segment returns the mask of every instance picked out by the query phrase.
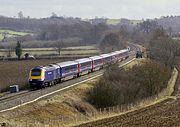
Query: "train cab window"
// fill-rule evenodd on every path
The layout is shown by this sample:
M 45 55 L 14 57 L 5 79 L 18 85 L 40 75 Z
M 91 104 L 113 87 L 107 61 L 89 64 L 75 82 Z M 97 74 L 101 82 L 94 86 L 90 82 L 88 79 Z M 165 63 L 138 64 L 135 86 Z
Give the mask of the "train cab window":
M 41 70 L 39 69 L 33 69 L 31 73 L 31 76 L 40 76 L 41 74 Z

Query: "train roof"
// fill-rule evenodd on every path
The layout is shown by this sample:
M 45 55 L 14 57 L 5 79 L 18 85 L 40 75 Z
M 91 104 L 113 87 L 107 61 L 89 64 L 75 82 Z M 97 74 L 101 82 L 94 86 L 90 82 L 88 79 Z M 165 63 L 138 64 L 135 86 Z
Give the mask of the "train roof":
M 66 62 L 56 63 L 58 66 L 63 67 L 74 65 L 77 65 L 78 63 L 74 61 L 68 61 Z
M 100 56 L 104 58 L 112 56 L 111 54 L 104 54 L 100 55 Z
M 37 66 L 35 67 L 31 68 L 33 69 L 42 69 L 44 67 L 42 66 Z
M 94 57 L 89 57 L 90 59 L 95 60 L 102 59 L 102 57 L 100 56 L 92 56 Z
M 121 50 L 112 52 L 112 55 L 115 55 L 123 53 L 128 51 L 128 49 L 125 49 Z
M 117 55 L 120 53 L 116 51 L 109 54 L 112 56 Z
M 57 68 L 52 66 L 46 65 L 48 66 L 45 66 L 41 69 L 45 69 L 47 71 L 57 70 L 55 69 Z
M 74 60 L 79 63 L 87 62 L 89 62 L 93 61 L 89 58 L 84 58 L 80 59 Z
M 129 51 L 128 49 L 124 49 L 119 51 L 121 52 L 121 53 Z
M 47 66 L 55 67 L 57 69 L 61 67 L 59 66 L 58 66 L 55 62 L 54 64 L 50 64 Z

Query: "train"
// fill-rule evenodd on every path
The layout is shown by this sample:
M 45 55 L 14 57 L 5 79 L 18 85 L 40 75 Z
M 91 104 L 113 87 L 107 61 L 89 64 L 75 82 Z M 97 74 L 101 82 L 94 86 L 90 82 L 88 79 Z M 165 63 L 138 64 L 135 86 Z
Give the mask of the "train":
M 96 71 L 100 70 L 105 67 L 111 64 L 121 61 L 128 58 L 129 56 L 130 49 L 122 49 L 124 50 L 116 51 L 106 54 L 102 54 L 98 56 L 94 56 L 86 58 L 76 59 L 78 60 L 64 62 L 51 64 L 44 66 L 37 66 L 31 69 L 30 72 L 29 77 L 29 81 L 28 79 L 30 89 L 40 89 L 48 86 L 52 86 L 60 83 L 64 81 L 79 77 L 93 72 Z

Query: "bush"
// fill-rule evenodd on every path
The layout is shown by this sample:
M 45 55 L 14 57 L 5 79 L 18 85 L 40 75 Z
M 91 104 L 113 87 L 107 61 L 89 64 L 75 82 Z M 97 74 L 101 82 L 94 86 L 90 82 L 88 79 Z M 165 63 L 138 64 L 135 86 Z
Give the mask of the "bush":
M 88 93 L 88 101 L 94 105 L 98 108 L 110 107 L 115 105 L 122 104 L 133 103 L 141 99 L 155 95 L 159 93 L 162 89 L 166 88 L 168 80 L 170 77 L 170 71 L 166 68 L 165 67 L 155 63 L 151 62 L 147 62 L 140 65 L 135 66 L 131 69 L 129 70 L 125 70 L 120 68 L 116 65 L 112 65 L 114 66 L 108 68 L 102 77 L 97 83 L 95 87 Z

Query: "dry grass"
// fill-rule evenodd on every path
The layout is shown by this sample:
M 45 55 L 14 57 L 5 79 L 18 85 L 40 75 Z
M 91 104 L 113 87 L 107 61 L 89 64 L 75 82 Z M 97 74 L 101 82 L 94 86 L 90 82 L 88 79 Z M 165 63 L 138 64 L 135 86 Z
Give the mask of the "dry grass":
M 111 121 L 112 125 L 111 123 L 112 126 L 118 124 L 118 120 L 116 118 L 120 117 L 120 119 L 122 115 L 124 115 L 135 112 L 138 112 L 138 110 L 142 110 L 146 108 L 150 108 L 151 106 L 155 106 L 163 102 L 170 100 L 170 101 L 176 99 L 176 97 L 170 95 L 173 93 L 176 82 L 178 76 L 178 72 L 177 69 L 174 69 L 171 79 L 169 80 L 167 88 L 162 91 L 157 97 L 151 97 L 140 101 L 137 105 L 130 107 L 131 108 L 127 111 L 121 112 L 120 113 L 114 112 L 109 112 L 105 114 L 101 115 L 97 115 L 96 118 L 92 118 L 91 120 L 87 121 L 86 120 L 87 124 L 82 124 L 86 122 L 82 122 L 76 123 L 76 126 L 78 126 L 79 125 L 83 127 L 91 125 L 92 126 L 103 126 L 105 124 L 104 121 Z M 115 121 L 107 120 L 109 119 L 113 119 L 114 117 Z M 75 125 L 71 125 L 74 126 L 75 126 Z
M 135 59 L 135 60 L 131 62 L 125 66 L 123 67 L 126 69 L 131 69 L 133 66 L 142 64 L 143 63 L 147 61 L 147 59 Z
M 55 59 L 57 60 L 35 60 L 19 61 L 1 61 L 0 64 L 0 70 L 1 74 L 0 79 L 0 90 L 4 90 L 8 88 L 11 85 L 16 84 L 20 85 L 21 88 L 26 87 L 27 81 L 28 83 L 28 78 L 30 69 L 36 66 L 41 65 L 46 65 L 52 63 L 60 62 L 63 60 L 59 60 Z
M 59 125 L 64 126 L 71 124 L 73 120 L 74 122 L 75 116 L 76 118 L 85 117 L 89 117 L 89 116 L 84 115 L 89 113 L 87 112 L 97 112 L 95 108 L 91 105 L 85 101 L 85 96 L 87 91 L 88 91 L 93 87 L 94 83 L 92 83 L 99 79 L 98 78 L 91 81 L 89 81 L 73 88 L 74 89 L 66 90 L 64 91 L 59 94 L 55 95 L 31 104 L 22 107 L 17 109 L 0 114 L 0 123 L 5 122 L 8 124 L 15 126 L 16 125 L 21 126 L 25 126 L 26 124 L 39 127 L 46 125 L 46 124 L 51 126 L 54 127 Z

